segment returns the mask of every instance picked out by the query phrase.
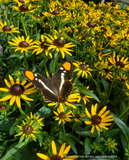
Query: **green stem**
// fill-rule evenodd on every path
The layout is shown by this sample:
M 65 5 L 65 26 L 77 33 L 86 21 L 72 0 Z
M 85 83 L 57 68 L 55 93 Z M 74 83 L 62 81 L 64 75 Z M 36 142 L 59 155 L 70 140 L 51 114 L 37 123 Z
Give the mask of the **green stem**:
M 9 70 L 8 66 L 0 59 L 0 61 L 4 67 L 5 67 Z
M 115 76 L 113 76 L 113 78 L 112 82 L 110 86 L 109 92 L 107 96 L 107 101 L 109 98 L 111 93 L 115 80 Z
M 119 118 L 121 118 L 129 109 L 129 102 L 128 100 L 127 108 L 120 114 Z
M 75 79 L 74 78 L 73 84 L 76 84 L 76 82 L 81 75 L 80 73 Z
M 25 115 L 25 112 L 21 109 L 23 108 L 19 108 L 20 113 L 23 115 Z
M 62 123 L 63 130 L 64 134 L 64 136 L 66 136 L 65 127 L 64 128 L 64 123 Z
M 24 60 L 26 69 L 29 69 L 29 66 L 27 60 L 26 53 L 24 51 Z
M 23 27 L 23 28 L 25 32 L 26 38 L 28 34 L 27 33 L 25 22 L 24 22 L 22 14 L 21 15 L 21 20 Z

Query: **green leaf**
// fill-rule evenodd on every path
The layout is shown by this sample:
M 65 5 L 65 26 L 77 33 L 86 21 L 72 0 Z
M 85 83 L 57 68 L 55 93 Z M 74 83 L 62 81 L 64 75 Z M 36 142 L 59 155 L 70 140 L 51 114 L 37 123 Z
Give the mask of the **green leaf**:
M 125 123 L 121 120 L 118 118 L 114 116 L 113 117 L 113 118 L 115 122 L 122 131 L 126 137 L 127 141 L 129 140 L 129 129 Z
M 76 151 L 75 143 L 71 138 L 67 137 L 66 142 L 67 140 L 67 145 L 68 143 L 71 147 L 74 153 L 77 154 L 77 149 Z
M 120 134 L 120 137 L 122 145 L 124 149 L 128 149 L 128 143 L 126 137 L 125 138 L 124 134 Z
M 15 117 L 7 119 L 6 119 L 2 121 L 0 121 L 0 130 L 4 131 L 8 131 L 12 126 L 16 119 Z
M 106 93 L 109 93 L 109 85 L 106 80 L 102 77 L 101 78 L 104 89 Z
M 89 90 L 84 86 L 77 85 L 79 86 L 76 87 L 80 90 L 78 91 L 84 94 L 88 95 L 95 99 L 96 101 L 100 102 L 97 96 Z
M 11 160 L 19 153 L 21 149 L 25 147 L 26 143 L 25 145 L 25 142 L 23 142 L 21 143 L 16 145 L 8 151 L 5 155 L 1 160 Z
M 85 137 L 84 144 L 84 151 L 85 155 L 89 155 L 91 152 L 91 138 L 87 137 L 86 139 Z

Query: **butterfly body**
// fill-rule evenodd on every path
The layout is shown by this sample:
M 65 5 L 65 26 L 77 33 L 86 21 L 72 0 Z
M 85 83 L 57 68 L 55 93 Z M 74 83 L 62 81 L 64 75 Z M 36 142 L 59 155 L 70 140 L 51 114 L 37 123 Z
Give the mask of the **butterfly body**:
M 46 100 L 48 100 L 52 102 L 59 102 L 65 100 L 70 94 L 72 90 L 72 85 L 71 81 L 72 77 L 72 62 L 68 61 L 67 61 L 56 71 L 52 77 L 53 78 L 48 78 L 48 79 L 39 75 L 39 74 L 31 72 L 32 71 L 23 71 L 23 75 L 38 89 L 40 89 L 42 93 Z

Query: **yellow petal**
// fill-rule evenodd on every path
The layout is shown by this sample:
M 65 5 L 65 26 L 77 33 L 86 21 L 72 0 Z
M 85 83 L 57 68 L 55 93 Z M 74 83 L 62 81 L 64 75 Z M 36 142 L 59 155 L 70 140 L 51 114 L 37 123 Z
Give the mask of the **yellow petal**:
M 86 114 L 90 119 L 91 117 L 91 116 L 88 110 L 87 109 L 86 107 L 85 109 Z
M 61 155 L 62 158 L 65 157 L 66 153 L 67 155 L 71 147 L 70 144 L 64 151 L 62 157 Z
M 0 101 L 4 101 L 9 100 L 12 96 L 13 95 L 8 95 L 0 99 Z
M 44 160 L 49 160 L 51 159 L 47 156 L 43 154 L 39 153 L 37 153 L 37 156 Z
M 21 108 L 21 104 L 20 97 L 18 96 L 16 96 L 16 103 L 19 108 Z
M 23 95 L 21 95 L 21 98 L 28 101 L 32 101 L 34 100 Z
M 93 133 L 95 128 L 95 126 L 93 124 L 91 131 L 91 133 Z
M 9 92 L 9 89 L 5 88 L 0 88 L 0 91 Z
M 52 151 L 54 155 L 57 155 L 57 151 L 56 146 L 54 140 L 52 142 Z
M 12 76 L 9 75 L 9 77 L 11 85 L 14 85 L 15 84 L 13 79 Z
M 9 106 L 13 105 L 14 101 L 15 103 L 16 97 L 17 96 L 13 96 L 10 100 L 9 104 L 11 105 Z
M 65 148 L 66 143 L 64 143 L 61 147 L 59 152 L 59 156 L 61 156 L 63 158 L 62 156 Z
M 4 80 L 6 84 L 10 89 L 11 85 L 5 78 Z

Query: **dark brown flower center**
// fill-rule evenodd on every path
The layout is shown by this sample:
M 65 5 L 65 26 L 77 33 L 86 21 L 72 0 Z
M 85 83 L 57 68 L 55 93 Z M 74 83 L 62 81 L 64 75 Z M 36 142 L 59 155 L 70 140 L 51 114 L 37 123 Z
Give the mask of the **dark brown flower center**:
M 124 63 L 119 61 L 120 62 L 116 62 L 116 66 L 120 66 L 120 68 L 124 68 L 125 64 Z
M 64 119 L 65 117 L 65 113 L 63 112 L 62 111 L 59 115 L 60 119 Z
M 114 3 L 112 3 L 111 6 L 114 7 L 117 5 Z
M 101 117 L 97 115 L 93 115 L 95 116 L 92 116 L 91 120 L 93 125 L 97 125 L 101 123 Z
M 98 68 L 102 68 L 103 67 L 102 64 L 98 64 L 97 66 Z
M 109 71 L 109 69 L 108 68 L 104 68 L 105 72 L 108 73 Z
M 33 130 L 32 126 L 28 125 L 24 125 L 26 126 L 23 126 L 23 133 L 27 134 L 31 134 Z
M 24 5 L 22 5 L 18 8 L 23 12 L 25 12 L 29 11 L 28 7 Z
M 51 13 L 54 15 L 57 15 L 61 13 L 57 10 L 55 10 Z
M 49 159 L 52 160 L 62 160 L 64 159 L 60 156 L 58 155 L 54 155 Z
M 5 26 L 1 29 L 3 29 L 3 31 L 11 31 L 12 30 L 9 26 Z
M 80 94 L 81 97 L 85 97 L 85 94 L 81 93 Z
M 24 3 L 24 0 L 18 0 L 19 2 Z
M 103 13 L 100 15 L 107 16 L 105 15 L 107 14 Z
M 17 96 L 21 96 L 19 95 L 23 94 L 24 90 L 24 87 L 21 85 L 19 84 L 15 84 L 11 86 L 9 90 L 10 94 Z
M 39 19 L 37 18 L 41 18 L 37 15 L 35 16 L 36 18 L 37 21 Z
M 29 46 L 29 44 L 25 41 L 23 41 L 19 43 L 19 47 L 24 48 L 30 47 Z
M 5 110 L 6 108 L 6 106 L 5 105 L 1 105 L 0 108 L 0 110 Z
M 47 46 L 43 44 L 45 43 L 43 41 L 40 46 L 42 47 L 40 48 L 47 49 Z
M 94 28 L 95 26 L 93 22 L 89 22 L 88 24 L 87 22 L 88 27 Z
M 108 40 L 112 40 L 113 38 L 110 36 L 107 37 Z
M 104 31 L 108 31 L 107 30 L 105 27 L 102 27 L 100 28 Z
M 74 116 L 78 119 L 80 119 L 80 115 L 78 114 L 77 114 Z
M 87 65 L 85 64 L 80 64 L 79 67 L 81 70 L 87 70 Z
M 63 40 L 59 39 L 55 39 L 53 42 L 54 45 L 61 48 L 64 47 L 65 44 Z

